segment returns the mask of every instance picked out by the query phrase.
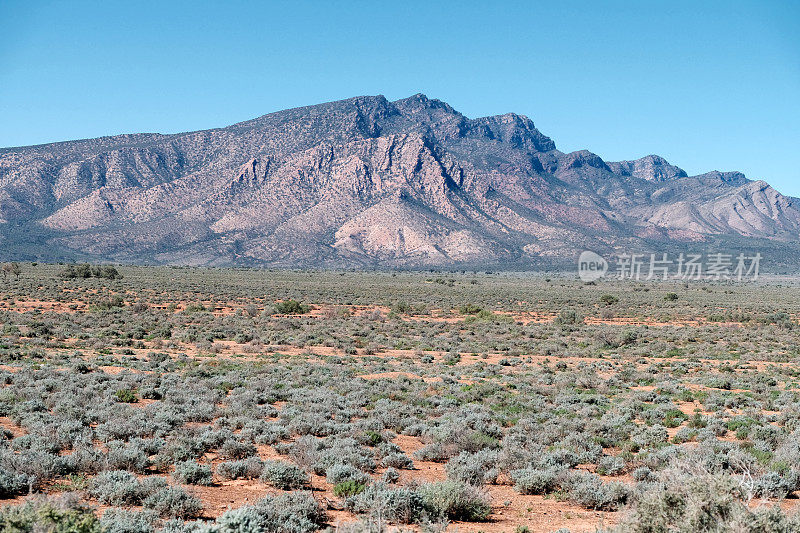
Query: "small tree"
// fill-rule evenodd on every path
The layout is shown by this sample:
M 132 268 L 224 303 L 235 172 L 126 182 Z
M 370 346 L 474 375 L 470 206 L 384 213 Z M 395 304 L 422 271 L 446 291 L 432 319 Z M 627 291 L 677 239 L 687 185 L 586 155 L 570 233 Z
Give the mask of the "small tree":
M 20 265 L 16 262 L 7 262 L 2 265 L 3 280 L 7 280 L 9 274 L 14 275 L 17 281 L 21 273 L 21 269 Z

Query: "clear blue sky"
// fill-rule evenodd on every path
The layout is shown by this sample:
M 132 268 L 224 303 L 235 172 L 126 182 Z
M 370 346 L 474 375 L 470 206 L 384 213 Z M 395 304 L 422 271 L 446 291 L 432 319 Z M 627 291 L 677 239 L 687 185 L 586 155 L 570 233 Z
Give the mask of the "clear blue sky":
M 277 110 L 364 94 L 383 94 L 392 100 L 420 92 L 446 101 L 470 117 L 514 111 L 526 115 L 564 151 L 587 148 L 609 160 L 630 159 L 656 152 L 693 174 L 709 170 L 741 170 L 753 179 L 766 179 L 784 193 L 800 197 L 800 2 L 471 2 L 360 2 L 326 1 L 257 2 L 31 1 L 0 0 L 0 146 L 13 146 L 130 132 L 174 132 L 221 126 Z

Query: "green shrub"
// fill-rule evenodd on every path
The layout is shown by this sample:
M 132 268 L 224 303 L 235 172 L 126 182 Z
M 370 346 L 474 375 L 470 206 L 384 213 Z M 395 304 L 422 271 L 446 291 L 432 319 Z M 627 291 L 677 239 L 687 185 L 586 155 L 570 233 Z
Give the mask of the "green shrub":
M 137 403 L 139 400 L 138 391 L 130 389 L 121 389 L 116 391 L 115 397 L 118 402 L 125 403 Z
M 476 315 L 481 312 L 483 308 L 477 305 L 469 303 L 471 304 L 466 304 L 458 308 L 459 313 L 463 315 Z
M 275 311 L 279 314 L 307 314 L 311 309 L 310 305 L 303 304 L 293 299 L 289 299 L 275 303 Z
M 88 264 L 71 265 L 71 264 L 66 266 L 60 277 L 67 279 L 86 279 L 90 278 L 115 279 L 120 279 L 123 277 L 114 266 L 110 265 L 96 266 L 92 266 Z
M 604 304 L 605 305 L 611 305 L 615 304 L 619 302 L 619 298 L 613 295 L 609 294 L 605 294 L 600 297 L 600 302 Z
M 554 324 L 564 326 L 570 326 L 579 325 L 584 323 L 584 319 L 573 309 L 563 309 L 554 320 Z
M 348 480 L 334 485 L 333 492 L 338 497 L 350 497 L 356 495 L 360 493 L 365 489 L 366 485 L 365 483 L 359 483 L 352 480 Z

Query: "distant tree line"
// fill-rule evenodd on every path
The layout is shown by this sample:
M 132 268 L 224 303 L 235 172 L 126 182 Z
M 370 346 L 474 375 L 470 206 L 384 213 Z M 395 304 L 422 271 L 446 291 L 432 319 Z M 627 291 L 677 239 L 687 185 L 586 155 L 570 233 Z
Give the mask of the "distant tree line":
M 120 279 L 123 277 L 113 265 L 101 265 L 93 266 L 87 263 L 76 265 L 67 265 L 61 276 L 66 279 L 72 279 L 81 278 L 85 279 L 89 278 Z

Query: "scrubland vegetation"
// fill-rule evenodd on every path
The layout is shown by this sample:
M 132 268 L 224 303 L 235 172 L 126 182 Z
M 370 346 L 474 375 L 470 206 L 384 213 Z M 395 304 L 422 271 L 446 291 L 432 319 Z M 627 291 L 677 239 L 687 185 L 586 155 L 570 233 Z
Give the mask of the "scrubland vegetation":
M 420 530 L 425 531 L 686 531 L 786 532 L 799 530 L 800 450 L 800 285 L 789 279 L 754 284 L 601 282 L 591 286 L 557 277 L 518 274 L 289 272 L 121 267 L 117 269 L 23 264 L 19 276 L 6 276 L 0 296 L 0 487 L 2 531 L 138 532 L 275 532 Z

